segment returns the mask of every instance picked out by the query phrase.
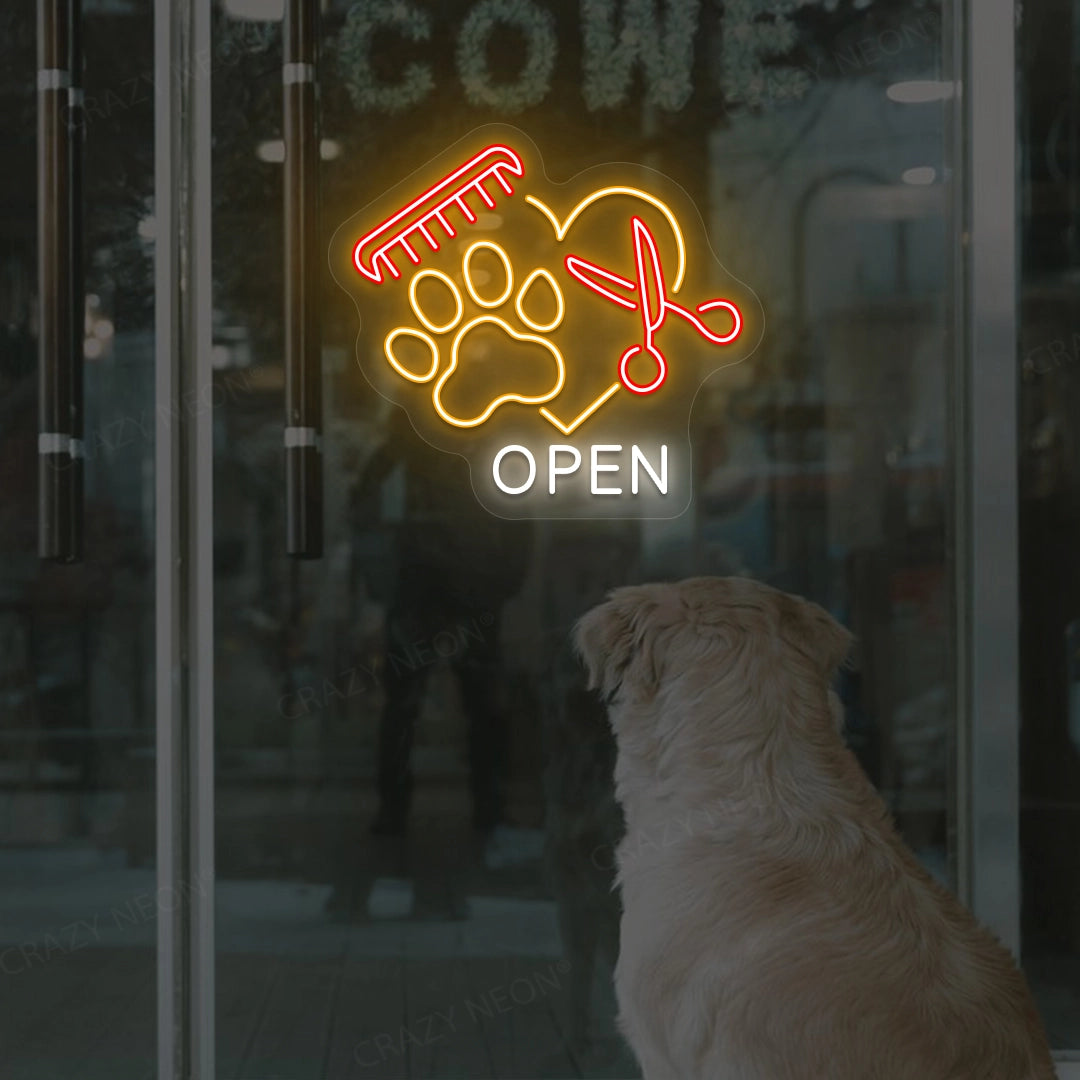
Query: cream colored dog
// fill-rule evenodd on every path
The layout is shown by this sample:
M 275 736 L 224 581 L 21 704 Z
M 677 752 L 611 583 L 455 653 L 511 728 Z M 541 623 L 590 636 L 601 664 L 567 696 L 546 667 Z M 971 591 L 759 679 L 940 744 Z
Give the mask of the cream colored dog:
M 926 872 L 900 840 L 879 797 L 841 740 L 839 703 L 827 688 L 849 649 L 850 635 L 818 606 L 745 579 L 703 579 L 619 589 L 579 621 L 575 638 L 594 685 L 606 695 L 617 743 L 616 790 L 628 827 L 617 855 L 624 910 L 615 980 L 623 1030 L 648 1080 L 1049 1080 L 1055 1075 L 1043 1030 L 1026 983 L 1005 948 Z

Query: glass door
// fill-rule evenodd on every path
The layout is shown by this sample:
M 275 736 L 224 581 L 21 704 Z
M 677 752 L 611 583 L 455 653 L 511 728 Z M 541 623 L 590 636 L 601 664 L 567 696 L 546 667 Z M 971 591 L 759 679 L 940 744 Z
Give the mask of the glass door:
M 153 173 L 153 27 L 150 6 L 86 2 L 82 12 L 59 3 L 29 4 L 6 5 L 0 15 L 0 97 L 5 166 L 0 171 L 0 771 L 0 1032 L 4 1075 L 21 1080 L 75 1076 L 142 1080 L 155 1062 L 155 938 L 159 919 L 183 898 L 159 889 L 155 874 L 154 787 L 154 473 L 156 440 L 174 418 L 156 413 L 154 404 Z M 81 430 L 68 426 L 75 410 L 69 397 L 62 412 L 52 412 L 60 372 L 82 366 Z M 82 255 L 64 246 L 72 238 L 82 239 Z
M 630 1077 L 636 1069 L 615 1029 L 611 981 L 619 914 L 612 856 L 622 825 L 612 788 L 613 745 L 603 715 L 567 645 L 573 621 L 615 585 L 704 574 L 747 574 L 813 598 L 855 630 L 861 644 L 841 684 L 852 745 L 927 867 L 955 885 L 954 663 L 948 413 L 954 303 L 949 208 L 956 175 L 947 148 L 952 75 L 944 58 L 951 29 L 939 4 L 589 4 L 513 2 L 321 4 L 315 42 L 281 22 L 296 5 L 228 0 L 213 15 L 213 65 L 214 413 L 215 766 L 217 1063 L 221 1077 Z M 555 184 L 610 162 L 665 175 L 699 215 L 718 260 L 762 300 L 761 347 L 707 382 L 692 405 L 693 501 L 670 519 L 492 515 L 463 456 L 418 435 L 418 422 L 365 374 L 384 356 L 379 305 L 363 316 L 325 261 L 336 229 L 393 188 L 400 207 L 430 161 L 492 122 L 521 131 Z M 453 219 L 463 249 L 483 240 L 471 286 L 453 269 L 446 312 L 431 291 L 428 327 L 481 316 L 504 289 L 493 249 L 512 201 L 492 184 L 493 208 L 474 190 L 471 211 Z M 305 209 L 293 156 L 318 138 L 319 256 L 301 287 L 282 239 Z M 318 545 L 288 514 L 318 502 L 305 465 L 282 488 L 282 427 L 289 426 L 290 454 L 322 454 L 322 559 L 289 559 L 285 542 Z M 295 383 L 297 292 L 317 315 L 321 385 Z M 297 128 L 297 86 L 318 75 L 318 130 Z M 417 383 L 430 357 L 405 345 L 398 356 Z M 307 394 L 304 420 L 282 410 Z M 505 322 L 524 332 L 508 299 Z M 524 308 L 537 324 L 555 315 Z

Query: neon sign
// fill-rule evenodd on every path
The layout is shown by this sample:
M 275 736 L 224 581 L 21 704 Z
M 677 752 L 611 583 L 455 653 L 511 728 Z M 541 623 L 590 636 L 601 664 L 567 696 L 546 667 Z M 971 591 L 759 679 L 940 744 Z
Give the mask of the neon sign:
M 416 431 L 435 447 L 467 458 L 477 499 L 494 514 L 511 517 L 675 517 L 690 505 L 694 476 L 688 424 L 695 397 L 708 376 L 749 356 L 761 337 L 763 318 L 756 296 L 715 261 L 696 210 L 682 189 L 661 174 L 630 166 L 602 166 L 559 186 L 546 179 L 536 147 L 518 130 L 495 124 L 458 144 L 339 228 L 331 244 L 331 270 L 360 308 L 357 363 L 373 387 L 407 412 Z

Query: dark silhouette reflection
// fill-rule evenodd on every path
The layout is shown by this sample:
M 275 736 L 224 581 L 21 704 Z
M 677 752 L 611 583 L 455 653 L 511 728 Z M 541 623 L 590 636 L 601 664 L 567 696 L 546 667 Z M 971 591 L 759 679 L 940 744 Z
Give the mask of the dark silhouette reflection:
M 591 1065 L 605 1051 L 604 1036 L 614 1012 L 612 973 L 618 953 L 620 902 L 614 887 L 616 847 L 626 828 L 614 792 L 615 742 L 603 703 L 594 690 L 587 689 L 585 672 L 569 645 L 569 631 L 576 619 L 613 589 L 639 574 L 641 539 L 637 522 L 553 522 L 546 547 L 546 622 L 561 629 L 551 640 L 545 680 L 545 877 L 556 902 L 560 940 L 568 970 L 567 1041 L 574 1055 Z
M 504 819 L 504 801 L 501 779 L 507 741 L 507 723 L 499 708 L 499 638 L 501 609 L 521 587 L 531 548 L 530 524 L 494 519 L 475 500 L 464 461 L 434 449 L 417 435 L 402 412 L 396 410 L 386 440 L 368 464 L 357 490 L 358 528 L 377 520 L 390 526 L 393 547 L 389 565 L 367 576 L 368 592 L 386 605 L 385 703 L 379 726 L 377 777 L 379 805 L 371 831 L 387 836 L 405 832 L 413 794 L 412 752 L 416 723 L 431 671 L 440 660 L 448 662 L 458 678 L 463 707 L 468 719 L 468 748 L 474 829 L 487 833 Z

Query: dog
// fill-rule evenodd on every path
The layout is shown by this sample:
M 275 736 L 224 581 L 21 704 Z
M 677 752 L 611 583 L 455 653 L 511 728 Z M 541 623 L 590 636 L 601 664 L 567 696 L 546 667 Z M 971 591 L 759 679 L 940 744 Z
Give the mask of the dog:
M 593 688 L 604 694 L 617 745 L 615 787 L 628 827 L 615 855 L 623 908 L 615 983 L 620 1029 L 638 1058 L 645 1080 L 1053 1080 L 1056 1073 L 1029 987 L 1005 948 L 926 872 L 900 839 L 883 803 L 842 741 L 842 710 L 828 687 L 851 647 L 851 635 L 822 608 L 746 578 L 697 578 L 686 582 L 622 587 L 580 619 L 573 636 Z

